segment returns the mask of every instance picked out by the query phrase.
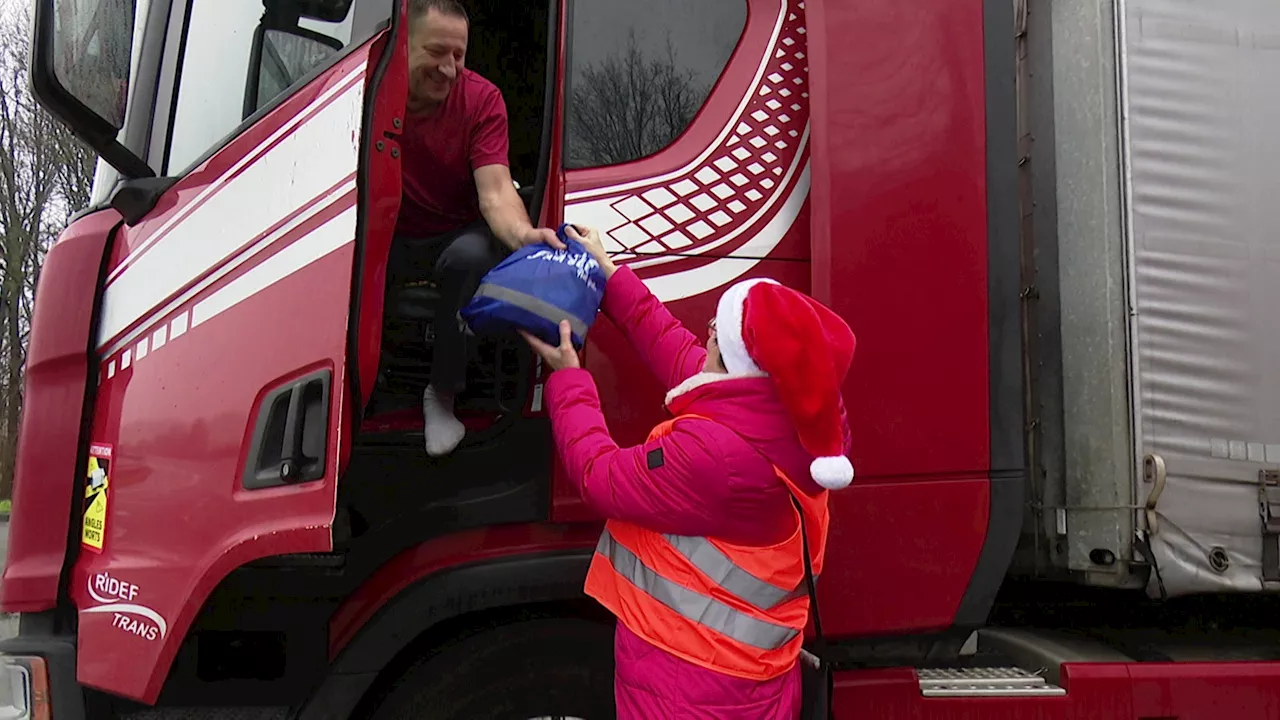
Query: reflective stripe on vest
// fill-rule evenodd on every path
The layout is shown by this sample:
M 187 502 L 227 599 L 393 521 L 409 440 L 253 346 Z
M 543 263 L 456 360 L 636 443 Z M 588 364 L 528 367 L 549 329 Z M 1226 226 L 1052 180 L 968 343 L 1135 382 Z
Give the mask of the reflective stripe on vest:
M 615 571 L 646 594 L 691 621 L 704 625 L 738 641 L 763 650 L 774 650 L 782 647 L 798 634 L 795 629 L 752 618 L 714 599 L 688 589 L 663 577 L 645 564 L 631 551 L 613 539 L 607 529 L 602 535 L 596 551 L 607 558 Z
M 709 540 L 703 537 L 663 534 L 666 540 L 704 574 L 737 597 L 762 610 L 768 610 L 798 597 L 807 595 L 807 587 L 802 583 L 799 587 L 788 589 L 779 587 L 759 578 L 737 565 Z
M 802 527 L 808 527 L 815 578 L 822 571 L 828 522 L 827 493 L 806 497 L 777 466 L 773 470 L 799 503 L 793 507 L 797 527 L 785 540 L 769 546 L 747 546 L 704 537 L 658 533 L 629 522 L 608 520 L 588 572 L 585 591 L 608 609 L 628 629 L 651 644 L 689 662 L 725 674 L 755 680 L 774 679 L 794 667 L 799 655 L 810 606 L 804 573 Z M 654 429 L 649 440 L 662 437 L 673 429 L 674 419 Z

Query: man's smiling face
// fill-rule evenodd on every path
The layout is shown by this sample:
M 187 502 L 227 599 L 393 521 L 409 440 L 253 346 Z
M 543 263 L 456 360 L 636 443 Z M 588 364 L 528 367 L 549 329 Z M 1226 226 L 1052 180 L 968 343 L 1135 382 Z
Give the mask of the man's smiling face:
M 408 105 L 411 112 L 429 111 L 442 104 L 449 94 L 464 66 L 468 40 L 468 23 L 466 19 L 443 13 L 432 7 L 426 14 L 415 19 L 411 29 L 408 59 L 409 67 L 409 92 Z

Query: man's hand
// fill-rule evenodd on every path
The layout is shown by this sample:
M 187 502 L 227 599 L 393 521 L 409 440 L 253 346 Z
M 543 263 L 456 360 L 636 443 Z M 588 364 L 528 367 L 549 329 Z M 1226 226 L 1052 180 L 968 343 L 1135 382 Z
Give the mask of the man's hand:
M 523 330 L 519 331 L 532 348 L 554 371 L 569 368 L 580 368 L 580 362 L 578 354 L 572 344 L 570 323 L 564 319 L 559 326 L 561 341 L 559 347 L 554 347 L 529 334 Z
M 521 244 L 525 246 L 539 243 L 548 245 L 557 250 L 562 250 L 566 249 L 566 245 L 560 240 L 555 231 L 549 228 L 539 228 L 533 227 L 525 231 L 520 238 Z

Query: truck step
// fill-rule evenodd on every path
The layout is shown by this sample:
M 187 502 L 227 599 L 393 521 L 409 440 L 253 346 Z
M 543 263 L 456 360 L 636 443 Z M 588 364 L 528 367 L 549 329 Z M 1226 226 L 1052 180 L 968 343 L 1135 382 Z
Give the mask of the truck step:
M 1045 678 L 1016 667 L 976 667 L 972 668 L 924 668 L 916 670 L 922 695 L 926 697 L 954 697 L 1057 696 L 1066 695 L 1065 689 L 1048 683 Z

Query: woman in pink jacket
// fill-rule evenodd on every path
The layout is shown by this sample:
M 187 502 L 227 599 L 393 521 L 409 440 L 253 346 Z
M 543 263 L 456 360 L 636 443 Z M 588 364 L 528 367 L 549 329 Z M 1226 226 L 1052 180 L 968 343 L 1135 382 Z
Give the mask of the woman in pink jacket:
M 825 543 L 825 490 L 845 487 L 854 474 L 848 459 L 849 435 L 839 388 L 848 369 L 855 345 L 853 333 L 834 313 L 804 295 L 767 280 L 749 280 L 730 287 L 721 298 L 716 317 L 708 324 L 706 348 L 668 312 L 630 269 L 614 267 L 594 229 L 582 234 L 568 232 L 591 252 L 608 277 L 602 309 L 667 389 L 666 407 L 678 420 L 643 444 L 621 449 L 609 436 L 593 377 L 581 368 L 565 322 L 559 348 L 524 335 L 553 370 L 545 394 L 560 458 L 587 504 L 609 520 L 669 542 L 674 549 L 708 539 L 698 562 L 709 548 L 745 548 L 746 561 L 799 536 L 796 492 L 817 514 L 808 514 L 809 538 L 818 540 L 817 560 Z M 735 672 L 728 659 L 739 647 L 755 660 L 751 638 L 736 640 L 693 621 L 714 626 L 715 613 L 705 611 L 688 621 L 671 622 L 675 599 L 707 585 L 723 602 L 735 583 L 690 572 L 663 593 L 661 572 L 633 587 L 623 573 L 649 570 L 663 557 L 630 557 L 625 569 L 600 553 L 613 540 L 607 527 L 586 588 L 619 616 L 615 640 L 617 717 L 654 720 L 666 718 L 785 719 L 798 717 L 801 703 L 800 669 L 794 659 L 802 638 L 787 636 L 783 667 L 772 677 Z M 783 598 L 792 610 L 779 611 L 802 629 L 809 604 L 800 570 L 799 593 Z M 731 599 L 727 601 L 753 617 L 721 628 L 727 634 L 772 616 Z M 635 598 L 628 610 L 592 591 L 603 583 Z M 704 605 L 724 603 L 703 598 Z

